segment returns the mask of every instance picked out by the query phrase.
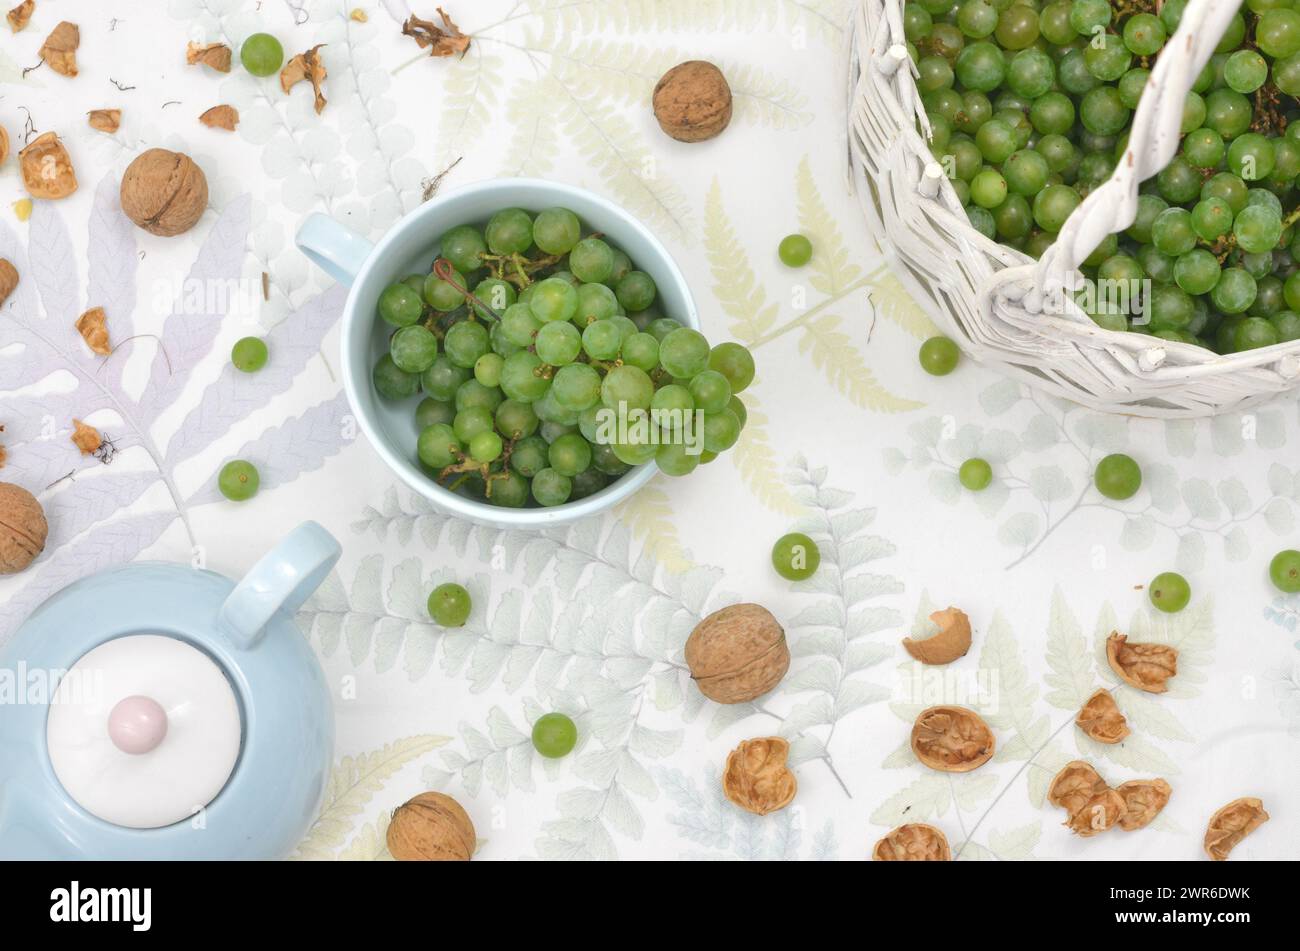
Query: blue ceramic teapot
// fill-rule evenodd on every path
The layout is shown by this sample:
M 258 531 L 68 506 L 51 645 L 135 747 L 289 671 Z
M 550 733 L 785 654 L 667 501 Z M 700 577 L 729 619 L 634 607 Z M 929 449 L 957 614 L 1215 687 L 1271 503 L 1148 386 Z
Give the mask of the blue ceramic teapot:
M 251 859 L 284 857 L 296 845 L 317 814 L 332 762 L 333 724 L 331 698 L 315 655 L 293 622 L 293 614 L 324 579 L 341 554 L 336 540 L 315 522 L 305 522 L 265 555 L 239 584 L 213 572 L 174 564 L 144 562 L 124 565 L 76 582 L 42 603 L 0 653 L 0 859 Z

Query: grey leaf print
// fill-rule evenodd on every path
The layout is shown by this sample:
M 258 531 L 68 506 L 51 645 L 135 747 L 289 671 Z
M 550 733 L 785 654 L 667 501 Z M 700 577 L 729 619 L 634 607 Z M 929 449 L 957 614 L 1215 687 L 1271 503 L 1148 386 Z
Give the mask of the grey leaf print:
M 114 345 L 134 334 L 133 314 L 136 304 L 136 277 L 138 258 L 134 224 L 121 211 L 119 197 L 119 180 L 111 173 L 102 179 L 96 191 L 88 231 L 88 279 L 86 308 L 101 307 L 106 311 Z
M 29 227 L 29 270 L 40 294 L 52 338 L 70 341 L 76 333 L 74 325 L 77 315 L 77 271 L 73 248 L 65 223 L 49 201 L 35 201 Z

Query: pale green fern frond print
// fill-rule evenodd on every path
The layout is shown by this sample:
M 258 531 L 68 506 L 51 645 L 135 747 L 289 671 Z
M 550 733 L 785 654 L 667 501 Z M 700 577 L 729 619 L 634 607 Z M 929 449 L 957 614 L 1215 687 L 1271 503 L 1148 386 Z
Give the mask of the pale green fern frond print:
M 694 566 L 688 552 L 682 546 L 674 518 L 670 496 L 654 483 L 643 488 L 618 507 L 616 511 L 621 520 L 665 570 L 679 574 Z
M 781 476 L 782 465 L 770 444 L 767 430 L 768 416 L 760 409 L 756 398 L 750 390 L 742 396 L 747 408 L 747 421 L 740 438 L 730 454 L 745 484 L 764 506 L 782 514 L 798 516 L 804 509 L 795 499 L 788 485 Z
M 879 314 L 916 338 L 925 339 L 940 333 L 939 329 L 909 294 L 897 277 L 884 265 L 880 265 L 867 275 L 867 285 L 871 302 Z
M 815 289 L 830 296 L 840 295 L 862 278 L 862 271 L 853 261 L 838 224 L 824 202 L 811 169 L 809 160 L 806 155 L 801 161 L 796 176 L 797 213 L 801 231 L 812 240 L 814 252 L 808 266 L 811 272 L 810 282 Z
M 344 843 L 355 819 L 383 787 L 384 783 L 406 764 L 450 741 L 450 737 L 435 735 L 417 735 L 388 743 L 381 749 L 354 756 L 344 756 L 332 771 L 320 814 L 299 846 L 296 857 L 306 859 L 331 859 Z
M 713 278 L 713 293 L 725 312 L 732 318 L 730 330 L 742 343 L 752 344 L 775 324 L 778 311 L 777 304 L 769 302 L 729 219 L 723 204 L 720 185 L 715 177 L 706 198 L 703 234 L 706 254 Z
M 557 125 L 553 120 L 550 109 L 557 93 L 548 72 L 544 74 L 540 72 L 536 81 L 517 82 L 512 88 L 507 113 L 512 130 L 503 158 L 503 170 L 511 175 L 526 176 L 542 176 L 552 171 L 561 146 Z
M 923 403 L 895 396 L 879 383 L 847 335 L 840 328 L 840 318 L 826 314 L 803 323 L 803 332 L 799 344 L 800 352 L 810 355 L 815 366 L 823 372 L 834 387 L 839 390 L 855 405 L 879 412 L 902 412 L 920 408 Z
M 446 72 L 441 76 L 440 95 L 441 113 L 439 123 L 439 139 L 443 144 L 444 158 L 463 146 L 467 141 L 483 133 L 491 121 L 492 111 L 501 102 L 498 86 L 501 80 L 503 62 L 501 58 L 483 51 L 480 46 L 474 45 L 464 59 L 450 58 L 446 63 Z
M 1047 702 L 1060 709 L 1077 711 L 1101 684 L 1097 679 L 1094 659 L 1088 650 L 1083 630 L 1067 604 L 1059 588 L 1053 592 L 1049 621 L 1046 659 L 1050 670 L 1044 679 L 1051 689 L 1046 695 Z
M 385 812 L 376 817 L 374 822 L 366 824 L 354 835 L 349 843 L 337 856 L 338 861 L 391 861 L 392 857 L 387 848 L 386 835 L 391 818 L 391 814 Z

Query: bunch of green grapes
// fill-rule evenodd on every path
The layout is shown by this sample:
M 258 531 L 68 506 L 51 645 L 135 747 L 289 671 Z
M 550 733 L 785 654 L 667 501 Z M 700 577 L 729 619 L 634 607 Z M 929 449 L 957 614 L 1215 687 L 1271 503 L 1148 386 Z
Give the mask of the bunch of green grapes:
M 1295 0 L 1246 0 L 1184 101 L 1179 152 L 1167 167 L 1142 186 L 1136 220 L 1125 232 L 1108 236 L 1083 263 L 1087 286 L 1075 299 L 1097 324 L 1233 353 L 1300 338 L 1300 196 L 1295 187 L 1300 170 L 1300 123 L 1288 123 L 1300 108 L 1300 4 Z M 904 5 L 904 26 L 932 132 L 931 150 L 946 171 L 973 224 L 982 234 L 1038 258 L 1088 193 L 1109 179 L 1127 144 L 1128 128 L 1155 58 L 1178 25 L 1188 0 L 931 0 L 914 0 Z
M 394 328 L 387 352 L 373 369 L 373 383 L 380 396 L 391 401 L 424 396 L 415 409 L 420 463 L 439 483 L 502 507 L 553 506 L 592 495 L 636 466 L 653 461 L 666 475 L 683 476 L 735 445 L 748 414 L 738 395 L 753 381 L 755 366 L 750 351 L 735 342 L 711 346 L 702 334 L 660 311 L 655 281 L 600 235 L 589 233 L 571 210 L 551 207 L 535 215 L 513 207 L 494 214 L 484 227 L 460 225 L 443 234 L 431 273 L 410 276 L 384 289 L 378 301 L 378 318 Z

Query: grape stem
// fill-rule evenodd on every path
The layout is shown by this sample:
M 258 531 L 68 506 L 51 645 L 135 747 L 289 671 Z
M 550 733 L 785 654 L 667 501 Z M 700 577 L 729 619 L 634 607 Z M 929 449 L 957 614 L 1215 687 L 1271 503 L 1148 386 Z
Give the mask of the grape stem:
M 453 266 L 446 258 L 438 257 L 433 264 L 433 274 L 457 290 L 464 296 L 469 307 L 469 319 L 473 321 L 478 313 L 485 313 L 498 322 L 501 318 L 494 309 L 489 306 L 456 280 Z

